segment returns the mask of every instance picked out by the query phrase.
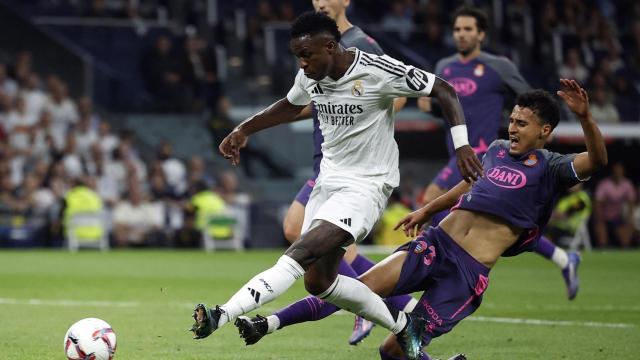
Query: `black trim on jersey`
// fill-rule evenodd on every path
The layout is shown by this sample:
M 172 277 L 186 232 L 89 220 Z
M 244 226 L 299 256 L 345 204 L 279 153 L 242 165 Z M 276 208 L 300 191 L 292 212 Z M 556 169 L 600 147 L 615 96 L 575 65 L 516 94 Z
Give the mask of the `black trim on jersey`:
M 394 64 L 380 57 L 373 58 L 364 53 L 362 55 L 363 61 L 366 61 L 365 66 L 373 66 L 393 75 L 399 76 L 403 76 L 406 70 L 404 67 L 398 64 Z
M 405 74 L 392 71 L 387 68 L 384 67 L 375 62 L 373 62 L 368 66 L 373 66 L 378 68 L 388 73 L 399 77 L 404 76 L 404 75 Z
M 349 75 L 355 68 L 358 64 L 360 59 L 361 53 L 361 51 L 357 50 L 356 51 L 356 55 L 355 53 L 356 59 L 355 57 L 354 61 L 351 66 L 348 70 L 345 75 Z
M 381 65 L 389 67 L 392 70 L 398 71 L 402 73 L 403 75 L 406 71 L 406 69 L 402 66 L 398 64 L 394 64 L 380 57 L 374 60 L 374 63 L 377 63 Z
M 373 59 L 366 54 L 367 53 L 362 53 L 361 59 L 360 62 L 361 64 L 366 66 L 370 64 L 371 63 Z
M 403 72 L 406 71 L 406 66 L 405 66 L 402 64 L 397 63 L 393 63 L 390 61 L 382 57 L 378 57 L 377 60 L 384 62 L 395 68 L 401 69 Z

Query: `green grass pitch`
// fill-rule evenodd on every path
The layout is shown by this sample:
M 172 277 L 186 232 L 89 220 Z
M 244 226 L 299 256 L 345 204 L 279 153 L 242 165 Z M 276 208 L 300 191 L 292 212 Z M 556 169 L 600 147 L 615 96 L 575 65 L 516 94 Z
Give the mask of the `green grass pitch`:
M 115 359 L 378 359 L 377 347 L 387 332 L 377 326 L 370 337 L 357 347 L 347 345 L 353 322 L 351 314 L 339 313 L 319 322 L 290 327 L 268 336 L 254 346 L 245 347 L 233 325 L 227 325 L 205 340 L 193 341 L 188 330 L 193 303 L 202 301 L 211 304 L 224 302 L 249 278 L 274 263 L 281 252 L 269 251 L 237 253 L 224 252 L 214 253 L 167 251 L 114 251 L 104 254 L 90 251 L 73 254 L 59 251 L 18 251 L 2 250 L 0 254 L 0 360 L 64 359 L 63 336 L 73 322 L 86 317 L 100 317 L 112 325 L 117 335 L 118 347 Z M 429 349 L 430 355 L 445 359 L 457 352 L 465 352 L 469 359 L 640 359 L 640 251 L 628 252 L 597 252 L 584 254 L 580 272 L 582 284 L 580 293 L 574 302 L 567 301 L 559 269 L 535 254 L 502 259 L 492 271 L 489 288 L 480 309 L 451 332 L 433 341 Z M 302 283 L 298 283 L 279 300 L 265 306 L 259 313 L 266 314 L 305 295 Z

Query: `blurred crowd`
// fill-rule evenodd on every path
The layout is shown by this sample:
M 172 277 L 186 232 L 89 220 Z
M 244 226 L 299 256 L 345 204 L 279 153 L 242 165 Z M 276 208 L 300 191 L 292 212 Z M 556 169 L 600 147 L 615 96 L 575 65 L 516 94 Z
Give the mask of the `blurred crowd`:
M 171 143 L 163 140 L 149 157 L 143 158 L 134 133 L 126 129 L 114 129 L 109 115 L 97 113 L 90 97 L 70 98 L 65 80 L 54 74 L 43 77 L 34 70 L 31 52 L 22 50 L 0 65 L 0 227 L 15 227 L 37 217 L 37 237 L 45 245 L 60 244 L 65 235 L 71 189 L 82 188 L 96 195 L 106 219 L 105 226 L 113 246 L 138 246 L 155 245 L 200 246 L 202 231 L 211 230 L 213 237 L 228 236 L 230 229 L 208 229 L 207 217 L 227 213 L 233 208 L 248 209 L 250 197 L 238 191 L 238 181 L 233 172 L 213 171 L 197 154 L 186 160 L 174 157 Z M 488 39 L 483 49 L 511 58 L 533 86 L 554 89 L 558 77 L 574 78 L 586 85 L 591 95 L 591 111 L 599 123 L 640 122 L 640 2 L 630 0 L 478 1 L 472 3 L 486 10 L 491 19 Z M 156 32 L 137 69 L 152 100 L 151 112 L 207 112 L 213 143 L 218 143 L 236 124 L 229 114 L 231 102 L 219 73 L 222 65 L 216 47 L 231 48 L 239 40 L 247 76 L 251 77 L 264 66 L 265 29 L 269 24 L 288 24 L 302 11 L 311 9 L 311 1 L 248 0 L 221 7 L 215 28 L 205 20 L 207 1 L 149 0 L 64 0 L 55 2 L 41 1 L 50 13 L 95 18 L 166 21 L 179 25 L 179 31 Z M 349 19 L 375 37 L 385 49 L 393 48 L 394 54 L 418 56 L 433 68 L 438 60 L 455 52 L 449 15 L 462 1 L 428 0 L 352 0 L 348 13 Z M 624 165 L 612 165 L 609 176 L 599 181 L 591 191 L 577 188 L 560 201 L 550 224 L 550 236 L 560 239 L 572 237 L 587 220 L 592 231 L 594 246 L 629 246 L 640 243 L 640 205 L 637 180 L 626 178 Z M 377 232 L 380 239 L 390 238 L 389 223 L 417 206 L 420 186 L 407 186 L 394 196 Z M 258 162 L 273 177 L 292 177 L 288 170 L 265 154 L 263 149 L 249 148 L 242 163 L 247 176 L 252 177 Z M 1 239 L 19 236 L 0 232 Z
M 111 234 L 111 242 L 116 246 L 174 245 L 179 246 L 200 246 L 200 233 L 206 226 L 204 216 L 223 215 L 232 207 L 246 208 L 249 202 L 246 194 L 239 193 L 237 179 L 234 172 L 213 173 L 206 166 L 202 157 L 194 155 L 189 159 L 178 159 L 173 154 L 172 144 L 166 140 L 161 141 L 150 158 L 143 159 L 136 145 L 135 134 L 124 128 L 115 133 L 108 118 L 95 112 L 90 98 L 84 96 L 74 99 L 69 97 L 65 81 L 56 75 L 49 75 L 43 80 L 31 67 L 31 53 L 25 51 L 18 54 L 12 64 L 0 63 L 0 226 L 24 225 L 31 236 L 43 245 L 61 244 L 67 230 L 65 222 L 73 211 L 99 211 L 104 217 L 105 230 Z M 82 188 L 84 196 L 97 199 L 92 208 L 72 208 L 71 190 Z M 2 241 L 11 241 L 12 233 L 2 233 Z

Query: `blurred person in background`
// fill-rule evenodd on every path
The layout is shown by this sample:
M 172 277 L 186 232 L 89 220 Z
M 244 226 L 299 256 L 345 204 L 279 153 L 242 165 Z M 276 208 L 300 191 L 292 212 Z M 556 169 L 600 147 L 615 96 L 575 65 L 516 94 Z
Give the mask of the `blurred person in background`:
M 185 193 L 187 189 L 187 170 L 182 160 L 179 159 L 173 155 L 173 148 L 171 143 L 167 140 L 162 140 L 157 148 L 157 158 L 160 162 L 166 181 L 176 195 L 181 195 Z
M 166 238 L 163 232 L 164 222 L 165 218 L 164 207 L 161 202 L 154 202 L 150 201 L 148 194 L 141 189 L 139 184 L 136 180 L 129 179 L 128 184 L 128 190 L 125 196 L 121 200 L 117 202 L 112 212 L 113 232 L 113 239 L 116 246 L 121 247 L 138 247 L 161 246 L 166 244 Z
M 391 4 L 391 9 L 386 13 L 381 22 L 380 27 L 386 31 L 395 33 L 401 40 L 406 41 L 408 40 L 415 28 L 415 26 L 411 14 L 402 0 L 393 0 Z
M 207 46 L 206 40 L 195 33 L 195 29 L 190 30 L 184 40 L 184 46 L 178 58 L 178 65 L 181 77 L 186 85 L 190 88 L 194 95 L 194 100 L 190 110 L 195 111 L 201 110 L 206 106 L 215 106 L 220 93 L 220 85 L 218 81 L 217 70 L 217 63 L 215 51 L 212 47 Z
M 75 103 L 69 97 L 66 83 L 62 81 L 57 75 L 50 75 L 47 81 L 47 85 L 49 93 L 48 99 L 44 106 L 44 110 L 51 114 L 51 130 L 53 138 L 58 149 L 64 149 L 67 134 L 73 125 L 77 123 L 79 119 L 79 115 Z
M 215 182 L 215 178 L 207 172 L 205 162 L 201 156 L 197 155 L 193 155 L 189 160 L 187 168 L 188 188 L 189 195 L 193 195 L 196 185 L 199 181 L 203 181 L 206 183 L 211 184 Z
M 584 189 L 582 182 L 569 189 L 569 193 L 563 197 L 559 199 L 553 211 L 548 225 L 546 231 L 549 237 L 558 245 L 560 240 L 564 237 L 572 237 L 583 223 L 588 220 L 592 212 L 592 201 L 590 196 Z
M 571 48 L 566 51 L 565 59 L 562 65 L 558 70 L 558 75 L 562 78 L 568 78 L 577 80 L 579 83 L 583 84 L 587 81 L 589 74 L 588 69 L 582 64 L 580 56 L 579 50 L 575 48 Z
M 40 78 L 37 73 L 31 72 L 21 85 L 20 89 L 20 93 L 24 98 L 27 112 L 36 116 L 39 116 L 41 112 L 45 107 L 48 101 L 47 95 L 41 88 L 41 83 Z
M 4 130 L 8 133 L 9 144 L 14 150 L 23 153 L 28 153 L 30 149 L 29 143 L 30 133 L 37 123 L 39 119 L 39 115 L 27 112 L 26 105 L 24 98 L 21 96 L 17 96 L 14 100 L 12 108 L 7 115 L 4 122 Z
M 637 244 L 640 244 L 640 198 L 639 196 L 634 207 L 633 212 L 633 218 L 632 218 L 634 229 L 634 238 Z M 637 194 L 640 194 L 640 186 L 637 190 Z
M 215 188 L 216 191 L 224 200 L 228 204 L 236 206 L 248 206 L 250 201 L 249 195 L 239 191 L 239 184 L 238 179 L 234 171 L 230 170 L 227 170 L 220 173 L 218 177 L 217 185 Z
M 597 87 L 592 90 L 592 100 L 590 106 L 590 111 L 592 112 L 593 116 L 599 119 L 599 123 L 620 123 L 620 117 L 617 109 L 613 102 L 610 100 L 611 96 L 610 92 L 604 87 Z
M 18 94 L 19 87 L 17 82 L 8 76 L 8 72 L 7 65 L 4 63 L 0 62 L 0 90 L 12 99 Z
M 389 199 L 388 204 L 376 226 L 375 230 L 374 241 L 375 245 L 378 245 L 392 247 L 397 247 L 407 242 L 406 236 L 402 233 L 394 230 L 395 225 L 402 219 L 413 211 L 401 201 L 401 195 L 399 191 L 395 190 L 393 191 Z
M 633 207 L 636 201 L 636 193 L 633 185 L 629 179 L 625 177 L 625 170 L 624 165 L 620 162 L 615 162 L 611 168 L 611 175 L 600 181 L 596 188 L 595 195 L 595 201 L 596 201 L 594 217 L 594 223 L 597 245 L 601 247 L 606 247 L 613 244 L 625 247 L 631 246 L 633 227 L 631 222 Z
M 201 231 L 207 231 L 213 239 L 230 239 L 233 235 L 233 223 L 224 221 L 216 221 L 216 219 L 223 219 L 228 217 L 227 207 L 225 202 L 221 196 L 215 192 L 211 185 L 201 181 L 196 184 L 195 193 L 191 199 L 187 211 L 187 216 L 191 210 L 195 215 L 195 228 Z
M 284 166 L 273 160 L 270 154 L 254 144 L 250 144 L 243 149 L 243 160 L 240 164 L 244 170 L 246 176 L 253 178 L 258 176 L 255 166 L 258 162 L 268 170 L 268 176 L 280 178 L 287 177 L 292 177 L 291 172 Z M 211 135 L 215 154 L 219 157 L 219 152 L 217 148 L 225 137 L 231 133 L 236 125 L 235 121 L 231 118 L 230 112 L 232 107 L 232 103 L 230 98 L 223 96 L 218 99 L 217 106 L 217 110 L 209 122 L 209 128 Z
M 119 137 L 111 132 L 111 124 L 105 120 L 101 120 L 98 126 L 98 137 L 97 141 L 105 158 L 106 159 L 111 160 L 113 152 L 119 143 Z
M 150 49 L 144 54 L 141 65 L 141 69 L 145 85 L 146 90 L 154 96 L 154 108 L 159 111 L 183 111 L 188 110 L 193 96 L 193 92 L 185 82 L 180 73 L 180 65 L 173 51 L 173 42 L 169 35 L 163 34 L 157 37 L 154 47 Z
M 91 147 L 90 152 L 90 156 L 86 163 L 86 170 L 89 175 L 95 178 L 96 190 L 108 208 L 112 208 L 120 198 L 120 189 L 115 178 L 105 171 L 106 169 L 106 162 L 105 157 L 99 144 L 95 142 Z
M 193 209 L 189 210 L 185 210 L 183 218 L 183 226 L 174 233 L 172 240 L 172 246 L 178 248 L 197 248 L 201 246 L 202 242 L 202 231 L 197 228 L 196 223 L 196 215 Z
M 91 186 L 93 181 L 88 177 L 79 177 L 72 180 L 72 187 L 65 193 L 63 205 L 61 211 L 61 217 L 64 228 L 64 231 L 67 236 L 70 231 L 74 231 L 76 236 L 81 240 L 95 240 L 101 238 L 103 234 L 107 230 L 104 226 L 92 225 L 79 225 L 72 227 L 72 219 L 75 215 L 90 214 L 97 216 L 101 216 L 104 209 L 102 201 L 100 197 Z

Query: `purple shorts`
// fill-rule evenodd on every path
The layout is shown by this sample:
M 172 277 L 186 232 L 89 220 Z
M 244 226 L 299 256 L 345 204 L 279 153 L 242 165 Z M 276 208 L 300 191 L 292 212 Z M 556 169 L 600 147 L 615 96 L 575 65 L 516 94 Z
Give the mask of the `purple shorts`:
M 482 296 L 488 285 L 489 269 L 471 256 L 454 241 L 439 227 L 431 228 L 422 232 L 416 239 L 400 247 L 397 251 L 407 251 L 408 255 L 402 267 L 400 278 L 392 294 L 408 294 L 418 291 L 424 291 L 413 312 L 422 316 L 429 321 L 428 329 L 423 340 L 425 346 L 434 338 L 448 332 L 460 321 L 474 312 L 479 306 L 482 300 Z
M 315 179 L 310 179 L 305 182 L 305 183 L 301 188 L 297 194 L 295 198 L 295 200 L 302 204 L 304 207 L 308 203 L 310 195 L 315 185 Z
M 457 165 L 457 160 L 456 156 L 452 156 L 449 160 L 446 166 L 441 170 L 433 181 L 437 185 L 442 188 L 448 190 L 456 186 L 459 182 L 463 180 L 462 176 L 459 169 Z M 485 153 L 483 152 L 476 152 L 477 157 L 481 160 Z

